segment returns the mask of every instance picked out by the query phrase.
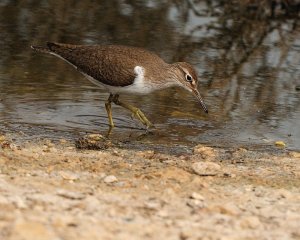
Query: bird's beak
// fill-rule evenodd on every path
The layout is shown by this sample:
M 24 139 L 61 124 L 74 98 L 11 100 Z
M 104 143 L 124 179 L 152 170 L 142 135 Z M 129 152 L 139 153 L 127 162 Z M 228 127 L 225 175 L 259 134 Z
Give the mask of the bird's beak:
M 192 93 L 193 92 L 195 96 L 198 100 L 201 106 L 206 113 L 208 113 L 208 110 L 201 96 L 200 95 L 199 91 L 196 89 L 192 89 Z

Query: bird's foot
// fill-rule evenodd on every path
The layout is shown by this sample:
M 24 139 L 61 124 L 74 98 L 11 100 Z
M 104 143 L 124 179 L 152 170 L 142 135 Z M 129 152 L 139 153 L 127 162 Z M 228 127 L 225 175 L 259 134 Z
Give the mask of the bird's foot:
M 117 94 L 115 95 L 111 95 L 109 99 L 110 100 L 114 102 L 115 104 L 123 107 L 127 109 L 132 112 L 132 117 L 134 117 L 138 119 L 142 124 L 146 126 L 147 129 L 153 127 L 153 125 L 147 118 L 141 110 L 131 105 L 120 101 L 119 99 L 119 95 Z
M 140 122 L 146 126 L 147 130 L 150 128 L 153 128 L 154 126 L 147 118 L 144 114 L 140 109 L 136 108 L 133 112 L 132 110 L 132 118 L 134 117 L 138 119 L 139 121 L 140 119 Z
M 109 128 L 105 136 L 108 140 L 110 136 L 114 127 L 114 125 L 109 125 Z

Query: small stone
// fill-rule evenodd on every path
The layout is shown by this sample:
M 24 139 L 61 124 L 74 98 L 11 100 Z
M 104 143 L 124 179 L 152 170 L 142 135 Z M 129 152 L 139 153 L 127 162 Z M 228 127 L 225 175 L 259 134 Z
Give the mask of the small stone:
M 253 185 L 245 185 L 244 188 L 245 191 L 248 192 L 253 192 L 255 189 Z
M 148 159 L 152 159 L 154 155 L 154 151 L 152 150 L 149 150 L 145 151 L 140 151 L 136 153 L 136 156 L 141 157 Z
M 108 148 L 112 146 L 112 142 L 101 134 L 89 134 L 89 135 L 79 138 L 75 143 L 76 148 L 80 149 L 97 150 L 103 150 Z
M 214 158 L 216 157 L 216 153 L 214 149 L 210 147 L 208 147 L 200 144 L 196 146 L 195 146 L 193 150 L 194 154 L 197 154 L 201 155 L 202 158 L 206 159 L 210 158 Z
M 16 149 L 18 149 L 17 146 L 16 146 L 12 143 L 8 141 L 4 140 L 5 141 L 0 141 L 0 147 L 4 149 L 18 150 Z
M 223 175 L 224 177 L 235 178 L 236 176 L 236 174 L 228 173 L 230 172 L 225 172 Z
M 188 155 L 181 155 L 180 154 L 179 159 L 182 160 L 186 161 L 190 159 L 190 156 Z
M 161 203 L 158 201 L 148 201 L 144 203 L 144 207 L 147 209 L 153 210 L 157 210 L 161 208 Z
M 245 159 L 247 152 L 248 154 L 248 150 L 244 148 L 239 148 L 233 152 L 232 155 L 232 159 L 236 160 L 240 159 L 238 160 L 244 161 L 244 157 Z
M 195 199 L 199 200 L 204 201 L 205 198 L 200 194 L 195 192 L 193 192 L 190 196 L 191 199 Z
M 233 203 L 226 203 L 222 205 L 220 205 L 216 207 L 221 214 L 232 215 L 230 216 L 235 216 L 241 213 L 240 209 Z
M 85 198 L 86 196 L 84 194 L 77 192 L 73 192 L 61 189 L 59 190 L 58 190 L 56 194 L 59 196 L 69 199 L 74 200 L 80 200 Z
M 6 137 L 4 135 L 0 135 L 0 143 L 6 141 Z
M 235 153 L 244 154 L 248 152 L 249 151 L 245 148 L 242 147 L 238 148 L 235 152 Z
M 167 211 L 165 210 L 160 210 L 157 212 L 157 216 L 164 218 L 167 218 L 169 215 Z
M 62 171 L 61 170 L 60 175 L 61 175 L 63 179 L 67 180 L 71 180 L 72 181 L 77 180 L 79 179 L 79 175 L 72 172 Z
M 277 141 L 276 140 L 275 145 L 280 148 L 283 148 L 287 145 L 282 141 Z
M 45 144 L 42 148 L 43 152 L 50 152 L 50 147 L 46 145 Z
M 204 208 L 205 206 L 204 202 L 202 200 L 194 199 L 188 199 L 187 204 L 187 205 L 193 209 L 197 209 Z
M 292 157 L 296 158 L 300 158 L 300 152 L 294 152 L 296 151 L 293 152 L 289 152 L 289 155 Z
M 99 134 L 90 134 L 86 136 L 88 137 L 86 138 L 90 138 L 88 139 L 96 141 L 102 140 L 105 140 L 106 139 L 103 135 Z
M 44 145 L 49 147 L 50 148 L 55 146 L 54 143 L 53 143 L 49 140 L 47 140 Z
M 60 145 L 61 143 L 63 145 L 67 143 L 67 140 L 65 139 L 60 139 L 59 143 L 60 141 Z
M 118 181 L 118 179 L 113 175 L 110 175 L 106 176 L 103 180 L 104 182 L 108 184 L 113 183 Z
M 218 164 L 211 162 L 197 162 L 192 165 L 192 167 L 193 171 L 197 174 L 201 176 L 214 176 L 221 172 L 221 166 Z
M 124 181 L 119 181 L 121 182 L 116 182 L 115 185 L 117 187 L 123 187 L 130 186 L 130 184 L 128 184 L 128 183 Z

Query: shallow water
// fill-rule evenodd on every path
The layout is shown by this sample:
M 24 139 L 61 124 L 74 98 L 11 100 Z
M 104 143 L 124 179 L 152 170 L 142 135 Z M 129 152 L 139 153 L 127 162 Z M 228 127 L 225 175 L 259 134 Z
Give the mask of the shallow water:
M 152 134 L 142 138 L 138 136 L 144 133 L 143 127 L 130 117 L 129 113 L 117 106 L 113 106 L 113 114 L 116 126 L 113 132 L 112 138 L 135 139 L 149 143 L 174 144 L 185 144 L 206 143 L 211 145 L 232 146 L 263 146 L 273 145 L 276 140 L 283 140 L 290 149 L 300 149 L 300 90 L 300 33 L 297 18 L 289 17 L 274 18 L 253 16 L 227 6 L 219 5 L 213 1 L 210 6 L 204 1 L 194 5 L 157 1 L 107 1 L 96 3 L 92 1 L 1 1 L 0 6 L 0 48 L 0 132 L 24 132 L 24 138 L 31 139 L 42 137 L 74 139 L 85 133 L 106 132 L 108 124 L 104 103 L 108 96 L 105 91 L 96 87 L 70 66 L 59 59 L 34 52 L 30 49 L 30 44 L 43 44 L 47 41 L 51 41 L 84 44 L 118 44 L 140 46 L 156 52 L 168 62 L 187 61 L 194 65 L 200 76 L 199 90 L 209 109 L 208 116 L 204 113 L 194 97 L 182 89 L 167 89 L 144 96 L 120 96 L 123 100 L 141 108 L 156 127 Z

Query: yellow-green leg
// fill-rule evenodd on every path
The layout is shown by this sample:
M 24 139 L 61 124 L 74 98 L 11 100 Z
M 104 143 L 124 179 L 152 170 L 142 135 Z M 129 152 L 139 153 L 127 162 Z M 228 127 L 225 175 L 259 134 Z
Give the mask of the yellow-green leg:
M 122 102 L 118 99 L 119 97 L 119 95 L 117 94 L 115 95 L 113 95 L 112 102 L 113 102 L 117 105 L 121 106 L 127 109 L 132 112 L 133 116 L 134 116 L 139 120 L 148 128 L 153 127 L 153 124 L 149 121 L 141 110 L 137 108 L 126 103 Z
M 111 131 L 114 127 L 115 126 L 112 118 L 111 103 L 113 99 L 114 95 L 112 94 L 111 93 L 108 99 L 105 103 L 105 107 L 107 112 L 109 123 L 109 127 L 108 134 L 106 135 L 110 135 Z

